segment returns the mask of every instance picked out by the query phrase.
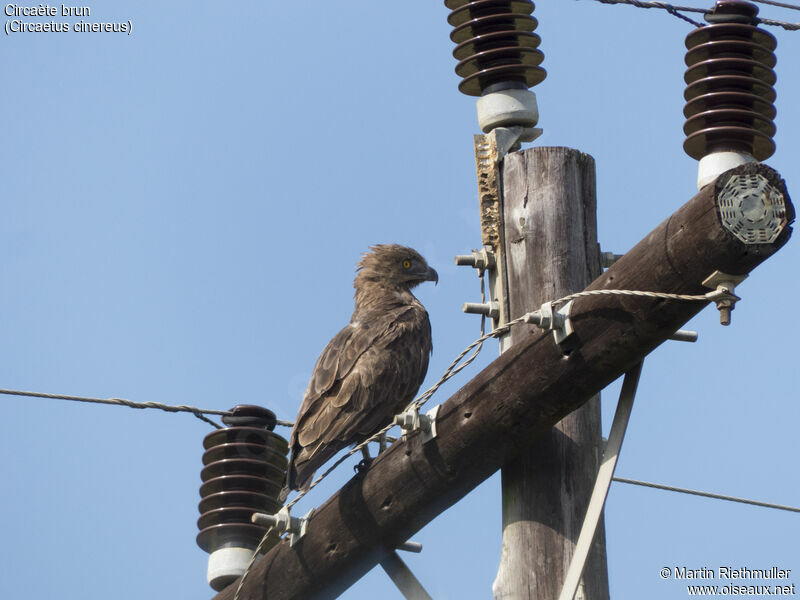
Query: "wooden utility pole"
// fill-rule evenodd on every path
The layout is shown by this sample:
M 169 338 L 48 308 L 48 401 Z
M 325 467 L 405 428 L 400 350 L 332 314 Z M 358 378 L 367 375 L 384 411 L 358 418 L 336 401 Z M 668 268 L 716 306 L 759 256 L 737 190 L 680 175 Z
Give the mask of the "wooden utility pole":
M 533 600 L 558 598 L 586 511 L 596 475 L 601 439 L 600 394 L 567 416 L 502 468 L 502 512 L 503 534 L 501 561 L 493 590 L 495 600 Z M 602 272 L 597 241 L 595 171 L 593 158 L 576 150 L 560 147 L 539 147 L 507 155 L 504 161 L 502 178 L 505 270 L 508 289 L 509 318 L 514 319 L 537 308 L 543 303 L 581 290 Z M 587 600 L 609 600 L 603 524 L 601 523 L 584 574 L 584 588 Z M 506 348 L 522 341 L 533 332 L 534 325 L 513 327 Z
M 599 295 L 578 298 L 572 308 L 573 348 L 566 359 L 549 332 L 534 331 L 507 350 L 439 407 L 435 437 L 426 443 L 416 434 L 392 444 L 370 466 L 317 508 L 309 520 L 304 536 L 291 547 L 286 538 L 253 567 L 242 587 L 239 600 L 266 600 L 335 598 L 420 529 L 552 428 L 554 424 L 630 369 L 709 303 L 705 301 L 664 300 L 637 296 Z M 593 282 L 586 290 L 638 290 L 694 295 L 710 291 L 701 284 L 715 270 L 732 275 L 745 275 L 783 246 L 790 238 L 794 211 L 781 177 L 766 165 L 748 164 L 724 173 L 715 184 L 708 185 Z M 768 241 L 752 244 L 733 234 L 720 215 L 728 180 L 736 176 L 767 181 L 775 195 L 749 198 L 748 212 L 753 201 L 775 202 L 777 195 L 786 203 Z M 218 600 L 232 600 L 236 581 L 214 598 Z

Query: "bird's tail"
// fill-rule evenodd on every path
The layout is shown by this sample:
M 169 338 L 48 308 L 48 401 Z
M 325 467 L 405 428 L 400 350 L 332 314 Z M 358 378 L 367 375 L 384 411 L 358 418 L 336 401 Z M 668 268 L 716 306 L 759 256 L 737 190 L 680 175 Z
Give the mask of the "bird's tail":
M 307 453 L 305 448 L 296 456 L 292 456 L 288 467 L 286 484 L 284 487 L 287 497 L 290 490 L 296 490 L 303 492 L 308 490 L 313 480 L 315 473 L 320 466 L 326 462 L 332 457 L 341 449 L 341 445 L 337 444 L 320 445 L 313 452 Z M 283 497 L 283 490 L 281 494 Z
M 279 500 L 283 505 L 286 501 L 291 490 L 306 491 L 310 485 L 310 481 L 313 476 L 314 472 L 307 474 L 302 470 L 298 471 L 298 468 L 293 459 L 289 464 L 284 484 L 278 496 Z M 302 477 L 298 483 L 298 476 Z
M 307 491 L 312 481 L 318 465 L 325 461 L 317 462 L 318 461 L 306 460 L 308 461 L 297 462 L 292 465 L 287 474 L 287 478 L 288 488 L 302 492 Z
M 279 494 L 278 499 L 281 504 L 285 504 L 289 493 L 291 491 L 289 487 L 288 482 L 285 482 Z

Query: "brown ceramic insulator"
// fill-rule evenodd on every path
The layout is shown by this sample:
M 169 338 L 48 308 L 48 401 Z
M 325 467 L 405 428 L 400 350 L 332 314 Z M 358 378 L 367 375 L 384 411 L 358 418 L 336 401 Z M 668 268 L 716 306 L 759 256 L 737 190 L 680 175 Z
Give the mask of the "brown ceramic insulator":
M 751 77 L 768 86 L 773 86 L 776 80 L 775 71 L 755 60 L 736 58 L 714 58 L 693 64 L 685 71 L 684 79 L 687 84 L 691 84 L 699 80 L 719 75 L 731 75 Z
M 467 95 L 480 96 L 488 89 L 519 88 L 533 87 L 545 78 L 547 72 L 539 66 L 545 57 L 538 48 L 541 40 L 534 32 L 538 24 L 532 13 L 535 5 L 529 0 L 445 0 L 445 5 L 452 10 L 447 20 L 454 28 L 450 37 L 458 45 L 452 54 L 459 62 L 456 67 L 456 73 L 463 78 L 458 89 Z
M 763 67 L 773 68 L 777 61 L 775 54 L 765 47 L 748 41 L 730 40 L 718 40 L 695 45 L 687 52 L 685 60 L 687 65 L 693 65 L 714 59 L 746 59 L 753 60 Z
M 267 529 L 250 521 L 254 512 L 273 514 L 280 509 L 281 503 L 278 498 L 286 477 L 288 445 L 286 440 L 269 430 L 275 421 L 274 414 L 260 407 L 247 406 L 234 408 L 232 417 L 223 419 L 227 423 L 243 424 L 216 430 L 205 437 L 200 494 L 198 529 L 197 544 L 208 553 L 229 546 L 255 548 Z
M 767 99 L 755 94 L 741 91 L 717 91 L 697 95 L 687 103 L 684 109 L 684 115 L 689 118 L 707 111 L 718 109 L 736 109 L 744 107 L 752 108 L 758 114 L 771 121 L 776 115 L 776 110 L 773 104 Z
M 721 0 L 706 18 L 711 24 L 692 31 L 686 38 L 687 53 L 685 59 L 687 67 L 684 77 L 687 86 L 684 96 L 687 102 L 683 111 L 686 117 L 684 150 L 692 157 L 698 160 L 712 152 L 733 151 L 749 154 L 761 162 L 774 153 L 775 147 L 772 139 L 775 133 L 774 119 L 776 114 L 774 105 L 776 76 L 774 71 L 776 40 L 772 35 L 755 26 L 758 9 L 752 4 L 739 0 Z
M 771 103 L 775 101 L 776 95 L 774 88 L 751 77 L 739 76 L 721 75 L 701 79 L 687 86 L 684 96 L 687 101 L 687 105 L 699 97 L 715 93 L 732 92 L 746 93 L 757 97 L 766 102 Z

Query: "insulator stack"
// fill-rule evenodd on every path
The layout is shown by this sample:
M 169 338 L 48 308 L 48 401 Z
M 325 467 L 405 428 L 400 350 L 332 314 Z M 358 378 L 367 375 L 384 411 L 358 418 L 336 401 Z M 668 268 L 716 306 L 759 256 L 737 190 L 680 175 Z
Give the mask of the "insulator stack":
M 755 5 L 739 0 L 719 0 L 712 12 L 705 17 L 709 25 L 694 30 L 686 38 L 687 53 L 684 61 L 688 68 L 684 76 L 687 86 L 684 96 L 687 102 L 683 111 L 686 117 L 684 149 L 688 155 L 700 161 L 697 187 L 703 187 L 724 171 L 744 163 L 764 160 L 774 153 L 775 84 L 776 40 L 771 34 L 756 26 L 758 9 Z
M 282 506 L 278 498 L 286 476 L 288 446 L 287 441 L 273 432 L 276 422 L 274 413 L 259 406 L 239 405 L 222 419 L 228 427 L 214 431 L 205 437 L 200 493 L 198 528 L 197 544 L 209 554 L 208 581 L 214 590 L 220 591 L 243 573 L 253 553 L 266 531 L 265 527 L 250 522 L 253 512 L 275 514 Z
M 457 45 L 452 55 L 459 61 L 455 69 L 458 76 L 462 78 L 458 88 L 464 94 L 481 97 L 478 103 L 479 124 L 485 133 L 497 127 L 521 126 L 530 130 L 538 123 L 538 112 L 535 95 L 527 89 L 534 86 L 545 78 L 547 72 L 539 66 L 545 57 L 538 48 L 541 40 L 534 32 L 538 24 L 532 13 L 535 5 L 529 0 L 445 0 L 445 5 L 452 11 L 447 20 L 454 28 L 450 36 Z

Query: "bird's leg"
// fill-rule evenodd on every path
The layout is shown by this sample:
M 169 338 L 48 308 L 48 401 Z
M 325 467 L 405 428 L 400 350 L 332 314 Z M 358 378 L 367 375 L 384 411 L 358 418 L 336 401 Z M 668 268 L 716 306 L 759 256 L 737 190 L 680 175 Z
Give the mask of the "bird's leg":
M 361 473 L 368 469 L 374 459 L 370 455 L 367 444 L 361 448 L 362 460 L 358 464 L 354 466 L 354 471 Z

